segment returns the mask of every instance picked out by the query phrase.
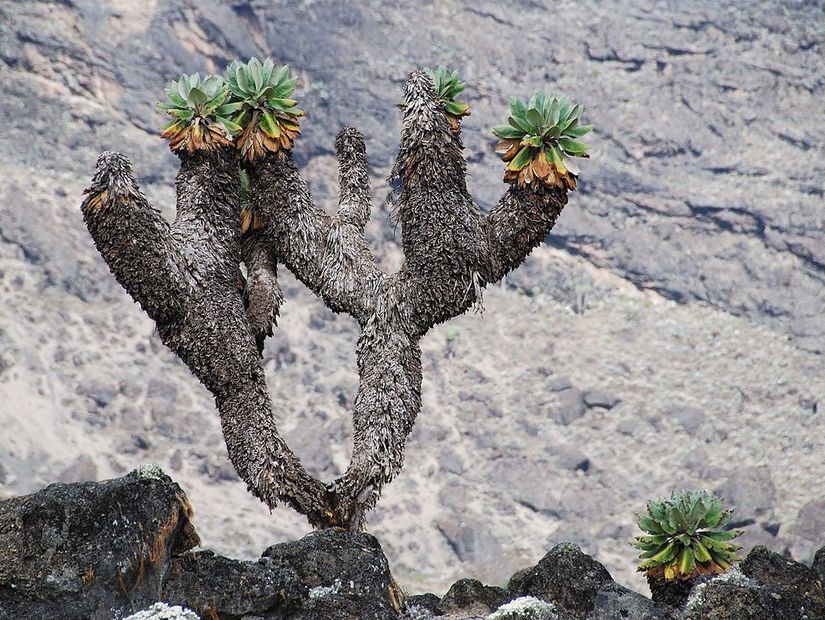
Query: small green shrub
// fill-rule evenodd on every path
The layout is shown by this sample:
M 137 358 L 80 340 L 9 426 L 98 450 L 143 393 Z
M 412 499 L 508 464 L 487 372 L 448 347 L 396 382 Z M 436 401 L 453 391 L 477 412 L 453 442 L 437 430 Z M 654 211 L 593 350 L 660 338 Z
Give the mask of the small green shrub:
M 630 544 L 641 551 L 638 569 L 652 576 L 662 576 L 666 581 L 691 579 L 702 574 L 720 574 L 730 567 L 736 559 L 735 552 L 742 547 L 729 542 L 743 533 L 739 530 L 724 530 L 724 526 L 730 522 L 733 510 L 724 508 L 723 500 L 705 491 L 678 491 L 667 497 L 647 503 L 647 512 L 637 515 L 639 527 L 646 533 L 633 539 Z

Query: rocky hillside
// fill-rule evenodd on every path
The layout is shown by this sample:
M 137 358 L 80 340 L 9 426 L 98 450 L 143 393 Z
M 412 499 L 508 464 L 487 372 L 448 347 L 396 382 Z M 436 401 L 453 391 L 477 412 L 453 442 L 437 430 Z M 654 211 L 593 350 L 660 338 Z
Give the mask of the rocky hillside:
M 563 92 L 586 105 L 585 117 L 595 125 L 593 157 L 552 235 L 504 285 L 487 291 L 484 316 L 466 315 L 432 332 L 424 341 L 424 408 L 408 447 L 407 468 L 387 490 L 370 523 L 404 587 L 444 592 L 458 574 L 497 583 L 559 541 L 573 541 L 604 564 L 618 581 L 643 589 L 627 539 L 634 533 L 633 516 L 647 498 L 684 486 L 700 486 L 726 494 L 749 533 L 742 540 L 808 560 L 825 529 L 825 436 L 821 431 L 825 414 L 825 130 L 821 114 L 825 76 L 825 8 L 809 2 L 511 2 L 266 2 L 262 0 L 138 2 L 0 1 L 0 76 L 5 86 L 0 127 L 0 497 L 33 491 L 47 483 L 112 477 L 150 460 L 171 471 L 190 492 L 203 545 L 236 557 L 253 557 L 262 547 L 307 533 L 304 521 L 286 509 L 272 515 L 246 492 L 229 465 L 211 398 L 155 337 L 151 323 L 112 279 L 82 225 L 78 204 L 100 150 L 117 149 L 131 157 L 145 193 L 171 217 L 176 161 L 156 134 L 164 116 L 154 107 L 166 82 L 184 72 L 221 70 L 233 58 L 270 55 L 301 75 L 299 96 L 309 118 L 295 152 L 315 193 L 326 205 L 335 199 L 334 134 L 347 123 L 366 134 L 378 204 L 368 234 L 388 270 L 401 263 L 397 233 L 387 220 L 385 183 L 399 131 L 397 104 L 404 78 L 415 67 L 444 63 L 461 70 L 473 114 L 463 122 L 471 189 L 483 209 L 492 205 L 504 187 L 489 128 L 506 116 L 506 98 L 540 87 Z M 348 464 L 357 325 L 333 314 L 286 274 L 281 326 L 264 353 L 285 434 L 313 472 L 331 480 Z

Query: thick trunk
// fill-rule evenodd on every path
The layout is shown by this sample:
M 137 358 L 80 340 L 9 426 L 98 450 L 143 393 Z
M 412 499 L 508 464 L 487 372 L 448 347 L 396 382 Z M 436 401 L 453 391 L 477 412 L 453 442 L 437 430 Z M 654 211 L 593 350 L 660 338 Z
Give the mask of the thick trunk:
M 422 377 L 421 354 L 417 339 L 410 337 L 398 323 L 392 321 L 375 322 L 366 326 L 360 336 L 357 347 L 359 386 L 352 413 L 354 433 L 352 459 L 346 473 L 334 483 L 336 521 L 351 529 L 360 529 L 363 525 L 364 514 L 374 506 L 380 495 L 383 485 L 391 481 L 399 472 L 403 464 L 405 441 L 411 430 L 421 406 L 421 387 Z
M 105 154 L 99 159 L 97 174 L 82 208 L 91 235 L 116 277 L 157 322 L 162 340 L 181 358 L 215 398 L 230 459 L 251 492 L 271 507 L 279 500 L 286 501 L 304 513 L 314 525 L 323 524 L 327 493 L 323 485 L 309 476 L 277 432 L 260 357 L 244 307 L 240 267 L 239 184 L 236 162 L 232 151 L 211 151 L 183 157 L 177 180 L 178 212 L 171 229 L 143 198 L 134 182 L 127 160 L 120 155 Z
M 683 580 L 665 580 L 663 576 L 659 574 L 648 574 L 647 579 L 651 592 L 652 600 L 659 605 L 673 609 L 675 611 L 680 612 L 684 609 L 692 589 L 703 580 L 698 578 Z

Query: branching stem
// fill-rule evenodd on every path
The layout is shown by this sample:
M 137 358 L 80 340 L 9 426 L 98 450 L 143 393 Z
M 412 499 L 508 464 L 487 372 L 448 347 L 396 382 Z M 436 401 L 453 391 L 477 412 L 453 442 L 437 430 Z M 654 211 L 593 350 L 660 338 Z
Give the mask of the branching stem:
M 365 512 L 374 506 L 383 488 L 402 468 L 405 443 L 421 406 L 421 357 L 418 340 L 433 326 L 460 314 L 480 300 L 482 288 L 518 266 L 551 230 L 566 201 L 566 192 L 542 187 L 509 188 L 489 216 L 483 216 L 465 187 L 466 168 L 460 136 L 453 132 L 428 75 L 415 71 L 406 82 L 402 138 L 393 174 L 400 183 L 395 199 L 402 230 L 405 261 L 398 274 L 381 272 L 364 236 L 372 202 L 364 137 L 353 128 L 344 128 L 335 140 L 339 163 L 339 206 L 335 216 L 318 209 L 288 150 L 243 163 L 250 177 L 250 209 L 256 222 L 241 239 L 237 158 L 232 151 L 221 149 L 183 156 L 177 180 L 177 218 L 170 227 L 139 191 L 125 157 L 104 152 L 82 208 L 90 234 L 117 279 L 157 324 L 161 337 L 215 396 L 230 459 L 249 489 L 270 507 L 283 500 L 308 517 L 313 526 L 363 527 Z M 353 405 L 354 441 L 352 461 L 343 476 L 327 487 L 310 475 L 278 434 L 260 357 L 265 337 L 271 334 L 282 298 L 276 275 L 280 261 L 334 311 L 350 314 L 362 327 L 357 347 L 359 386 Z M 245 282 L 240 269 L 242 260 L 248 269 Z

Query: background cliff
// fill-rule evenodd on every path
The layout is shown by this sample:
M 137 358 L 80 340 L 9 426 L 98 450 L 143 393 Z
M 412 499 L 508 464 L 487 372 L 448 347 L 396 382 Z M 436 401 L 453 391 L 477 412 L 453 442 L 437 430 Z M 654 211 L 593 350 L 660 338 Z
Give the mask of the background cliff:
M 410 69 L 443 63 L 460 70 L 473 113 L 463 124 L 472 193 L 484 209 L 504 190 L 489 128 L 506 117 L 506 98 L 544 87 L 568 94 L 586 106 L 585 118 L 596 125 L 593 159 L 584 163 L 581 183 L 549 239 L 502 285 L 486 292 L 484 316 L 467 315 L 437 329 L 424 340 L 424 407 L 409 444 L 405 471 L 386 491 L 369 525 L 386 550 L 397 579 L 410 589 L 444 590 L 457 575 L 499 581 L 561 541 L 574 541 L 605 564 L 617 580 L 641 587 L 626 540 L 634 533 L 633 516 L 646 499 L 685 485 L 718 490 L 736 504 L 748 547 L 758 542 L 807 560 L 825 528 L 825 357 L 825 128 L 821 116 L 825 81 L 825 8 L 804 2 L 461 2 L 108 2 L 0 2 L 0 78 L 5 87 L 0 128 L 0 496 L 28 493 L 54 480 L 109 478 L 150 460 L 173 472 L 189 494 L 204 545 L 237 557 L 253 557 L 271 543 L 300 536 L 309 528 L 286 508 L 271 515 L 238 481 L 229 463 L 210 396 L 154 336 L 150 321 L 114 282 L 83 227 L 78 205 L 99 151 L 114 148 L 131 157 L 145 193 L 172 217 L 176 161 L 156 134 L 164 118 L 155 106 L 165 84 L 184 71 L 220 71 L 231 59 L 270 55 L 301 74 L 299 97 L 309 114 L 295 152 L 318 198 L 330 205 L 335 199 L 334 134 L 347 123 L 366 134 L 377 198 L 382 201 L 400 127 L 399 92 Z M 355 388 L 355 323 L 334 315 L 282 270 L 288 302 L 265 355 L 285 434 L 314 473 L 332 480 L 348 463 L 351 426 L 348 414 Z M 374 214 L 368 233 L 386 269 L 400 264 L 398 240 L 385 209 Z

